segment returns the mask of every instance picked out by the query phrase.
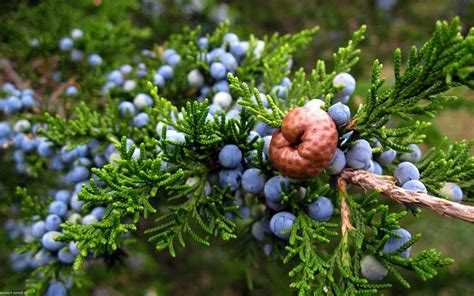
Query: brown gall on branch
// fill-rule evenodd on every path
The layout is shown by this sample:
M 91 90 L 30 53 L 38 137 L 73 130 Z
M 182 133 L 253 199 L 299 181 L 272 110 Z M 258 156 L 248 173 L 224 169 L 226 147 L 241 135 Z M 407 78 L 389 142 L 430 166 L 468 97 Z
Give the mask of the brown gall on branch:
M 349 230 L 356 230 L 353 226 L 350 221 L 350 210 L 348 206 L 346 201 L 347 193 L 347 182 L 343 178 L 339 178 L 338 181 L 338 186 L 341 198 L 341 230 L 343 237 L 348 231 Z
M 328 113 L 318 108 L 304 107 L 298 107 L 288 112 L 282 122 L 281 128 L 276 130 L 272 137 L 269 150 L 269 157 L 272 163 L 283 175 L 297 179 L 307 179 L 313 177 L 322 172 L 332 159 L 337 147 L 338 133 L 334 122 Z
M 474 223 L 474 207 L 454 202 L 441 198 L 418 192 L 410 191 L 397 186 L 393 177 L 376 175 L 362 170 L 344 170 L 341 174 L 342 179 L 366 190 L 375 190 L 401 204 L 410 204 L 423 207 L 428 208 L 441 215 L 461 219 L 469 222 Z

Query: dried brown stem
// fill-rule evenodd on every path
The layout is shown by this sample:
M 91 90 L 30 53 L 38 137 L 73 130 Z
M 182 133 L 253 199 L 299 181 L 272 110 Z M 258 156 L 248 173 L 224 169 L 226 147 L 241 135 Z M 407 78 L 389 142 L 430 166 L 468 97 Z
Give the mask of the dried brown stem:
M 469 222 L 474 223 L 474 207 L 454 202 L 441 198 L 418 192 L 410 191 L 397 186 L 393 177 L 376 175 L 362 170 L 344 170 L 341 175 L 341 178 L 349 182 L 366 190 L 376 190 L 397 202 L 403 204 L 410 204 L 423 207 L 428 208 L 441 215 L 461 219 Z
M 348 206 L 346 201 L 347 191 L 347 182 L 343 178 L 339 178 L 338 181 L 338 185 L 341 196 L 341 230 L 343 237 L 347 232 L 349 230 L 353 230 L 355 229 L 351 223 L 350 220 L 350 210 Z
M 28 83 L 24 82 L 14 69 L 10 61 L 6 59 L 2 58 L 0 58 L 0 68 L 5 74 L 7 78 L 15 84 L 15 86 L 21 89 L 27 88 L 29 87 Z

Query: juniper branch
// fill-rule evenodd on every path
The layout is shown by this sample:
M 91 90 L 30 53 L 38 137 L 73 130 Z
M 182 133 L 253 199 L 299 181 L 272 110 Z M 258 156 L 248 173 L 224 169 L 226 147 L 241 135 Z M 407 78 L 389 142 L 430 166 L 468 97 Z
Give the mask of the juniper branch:
M 469 222 L 474 223 L 474 207 L 465 205 L 430 195 L 407 190 L 397 186 L 392 176 L 380 176 L 361 170 L 344 170 L 341 175 L 341 178 L 366 190 L 375 190 L 399 203 L 406 204 L 411 204 L 428 208 L 441 215 L 461 219 Z

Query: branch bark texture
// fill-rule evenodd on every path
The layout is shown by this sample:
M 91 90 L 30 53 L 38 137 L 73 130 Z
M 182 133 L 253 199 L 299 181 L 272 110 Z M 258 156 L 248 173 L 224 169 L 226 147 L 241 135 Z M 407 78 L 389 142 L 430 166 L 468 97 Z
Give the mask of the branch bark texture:
M 344 180 L 366 190 L 377 190 L 382 194 L 399 203 L 406 204 L 410 204 L 423 207 L 428 208 L 441 215 L 461 219 L 469 222 L 474 223 L 474 207 L 454 202 L 441 198 L 418 192 L 410 191 L 397 186 L 393 177 L 376 175 L 362 170 L 344 170 L 341 175 Z

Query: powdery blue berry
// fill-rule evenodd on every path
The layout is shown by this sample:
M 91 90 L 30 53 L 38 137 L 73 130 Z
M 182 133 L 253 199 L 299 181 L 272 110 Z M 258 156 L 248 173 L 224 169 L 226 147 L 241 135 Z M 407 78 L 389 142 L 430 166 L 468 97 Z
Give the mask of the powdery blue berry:
M 420 176 L 420 174 L 416 166 L 414 165 L 410 162 L 401 162 L 397 167 L 395 171 L 395 176 L 401 186 L 402 185 L 411 180 L 418 180 Z
M 58 282 L 51 282 L 49 285 L 47 290 L 45 296 L 66 296 L 67 294 L 67 290 L 66 286 L 62 283 Z
M 50 252 L 44 249 L 39 250 L 34 256 L 34 260 L 37 266 L 43 266 L 49 263 L 54 259 Z
M 83 31 L 77 28 L 76 28 L 71 31 L 71 35 L 72 39 L 77 40 L 77 39 L 81 39 L 82 38 L 84 34 Z
M 210 69 L 210 75 L 214 78 L 219 80 L 225 78 L 227 73 L 227 71 L 225 65 L 219 62 L 213 62 Z
M 223 108 L 229 108 L 232 103 L 232 96 L 227 92 L 218 92 L 214 95 L 213 100 L 213 104 L 218 105 Z
M 0 138 L 4 138 L 8 137 L 11 131 L 10 126 L 8 122 L 0 122 Z
M 282 176 L 275 176 L 271 178 L 265 183 L 264 190 L 264 194 L 267 199 L 267 200 L 278 203 L 282 200 L 282 186 L 286 192 L 287 191 L 288 191 L 290 187 L 289 181 L 286 177 Z
M 69 203 L 71 196 L 70 192 L 66 190 L 60 190 L 58 191 L 57 191 L 54 198 L 55 198 L 55 200 L 64 202 L 65 203 Z
M 75 86 L 71 85 L 66 88 L 65 93 L 68 96 L 76 96 L 78 92 L 77 88 Z
M 282 202 L 275 202 L 267 198 L 265 198 L 265 203 L 267 206 L 275 211 L 280 211 L 284 209 L 286 205 L 282 204 L 280 203 Z
M 51 202 L 49 206 L 49 213 L 51 214 L 55 214 L 63 218 L 67 216 L 68 208 L 67 204 L 65 202 L 56 200 L 52 202 Z
M 235 42 L 230 44 L 230 52 L 238 59 L 240 59 L 244 57 L 249 47 L 249 43 L 244 41 L 240 42 Z
M 208 49 L 209 45 L 208 39 L 205 37 L 200 37 L 197 42 L 198 47 L 202 49 Z
M 72 264 L 74 261 L 76 256 L 73 254 L 69 252 L 69 248 L 68 247 L 64 247 L 57 254 L 59 261 L 65 264 Z
M 278 237 L 282 239 L 288 240 L 290 236 L 290 233 L 281 233 L 289 230 L 293 226 L 294 222 L 296 219 L 295 215 L 289 212 L 279 212 L 272 216 L 272 217 L 270 221 L 270 228 L 274 234 Z
M 133 125 L 136 127 L 141 128 L 147 125 L 149 121 L 149 117 L 147 113 L 142 112 L 142 113 L 137 114 L 133 119 Z
M 74 255 L 78 255 L 80 252 L 80 250 L 78 248 L 78 243 L 73 241 L 72 240 L 69 244 L 68 249 L 69 247 L 69 252 Z
M 273 127 L 268 125 L 263 122 L 258 122 L 255 127 L 255 131 L 258 133 L 262 136 L 268 136 L 273 134 L 276 129 L 276 128 Z
M 354 78 L 348 73 L 341 73 L 337 75 L 336 75 L 334 79 L 333 80 L 333 85 L 337 87 L 344 85 L 344 87 L 341 91 L 343 95 L 351 95 L 354 91 L 356 86 L 356 82 Z
M 252 225 L 251 232 L 254 237 L 255 238 L 260 241 L 263 241 L 265 237 L 265 231 L 263 226 L 261 222 L 259 220 Z
M 255 194 L 259 194 L 263 190 L 265 183 L 265 178 L 261 175 L 261 171 L 259 169 L 253 168 L 249 168 L 251 169 L 248 169 L 243 173 L 241 182 L 243 190 L 249 193 Z
M 83 181 L 89 178 L 89 171 L 86 167 L 80 166 L 75 166 L 66 176 L 66 180 L 70 183 L 76 183 L 82 181 Z
M 93 67 L 95 67 L 99 66 L 102 62 L 102 57 L 97 54 L 92 54 L 88 59 L 88 64 Z
M 89 214 L 87 215 L 82 218 L 82 224 L 86 225 L 87 226 L 98 221 L 97 217 L 93 215 Z
M 153 82 L 160 87 L 164 87 L 165 83 L 165 78 L 161 75 L 157 73 L 153 77 Z
M 223 41 L 226 42 L 230 43 L 230 44 L 239 42 L 239 40 L 238 36 L 234 33 L 226 33 L 223 38 Z
M 188 73 L 187 78 L 188 84 L 192 87 L 197 88 L 201 87 L 204 83 L 204 77 L 199 70 L 195 69 L 193 70 L 192 70 Z
M 373 281 L 379 281 L 386 277 L 388 273 L 388 271 L 384 266 L 384 265 L 377 260 L 373 255 L 365 255 L 360 262 L 361 272 L 362 276 L 367 279 Z
M 260 139 L 260 135 L 256 132 L 254 131 L 250 131 L 248 138 L 247 136 L 247 141 L 251 142 L 251 141 L 255 139 L 255 141 L 261 140 Z
M 80 211 L 84 202 L 79 200 L 77 194 L 74 194 L 71 198 L 70 202 L 70 206 L 73 210 L 78 211 Z
M 30 95 L 24 95 L 26 96 L 22 96 L 21 99 L 22 106 L 25 108 L 31 108 L 35 105 L 35 101 L 33 97 Z
M 349 121 L 351 117 L 351 113 L 349 108 L 348 106 L 341 103 L 337 103 L 333 105 L 328 109 L 328 112 L 331 117 L 336 124 L 337 126 L 341 126 L 345 124 Z
M 418 180 L 410 180 L 403 184 L 402 188 L 412 191 L 419 191 L 425 193 L 427 193 L 427 190 L 424 184 Z
M 396 158 L 397 152 L 394 150 L 392 148 L 381 153 L 377 159 L 379 164 L 383 166 L 386 166 L 393 162 L 393 160 Z
M 265 136 L 262 138 L 264 142 L 263 152 L 268 156 L 269 154 L 269 148 L 272 138 L 272 137 L 270 134 L 269 136 Z
M 63 221 L 62 220 L 58 215 L 54 214 L 51 214 L 47 216 L 45 220 L 45 229 L 48 231 L 53 231 L 59 229 L 60 225 Z
M 135 105 L 130 102 L 126 101 L 124 101 L 119 104 L 120 115 L 121 114 L 122 116 L 129 115 L 127 116 L 131 116 L 135 115 L 136 111 Z
M 177 54 L 175 50 L 173 49 L 166 49 L 163 53 L 163 58 L 166 62 L 172 55 L 176 55 Z
M 388 239 L 384 246 L 382 250 L 383 253 L 392 253 L 401 247 L 409 241 L 412 237 L 410 233 L 406 230 L 402 228 L 399 228 L 399 229 L 392 231 L 396 233 L 401 236 L 399 237 L 395 237 L 393 236 Z M 402 258 L 408 258 L 410 254 L 411 248 L 411 247 L 404 251 L 399 254 Z
M 174 72 L 172 67 L 168 65 L 164 65 L 159 68 L 157 73 L 167 80 L 172 79 L 174 75 Z
M 56 251 L 60 249 L 64 246 L 64 243 L 55 240 L 55 238 L 56 238 L 61 235 L 61 233 L 57 231 L 50 231 L 46 233 L 45 233 L 42 238 L 42 244 L 45 249 L 52 251 Z
M 223 147 L 220 152 L 218 157 L 220 162 L 223 167 L 228 168 L 236 168 L 238 165 L 242 160 L 242 153 L 238 146 L 232 144 L 228 144 Z
M 378 162 L 374 161 L 372 162 L 373 166 L 373 173 L 378 175 L 382 175 L 383 174 L 383 170 L 381 166 Z
M 338 148 L 337 147 L 334 155 L 333 158 L 326 168 L 326 172 L 331 175 L 336 175 L 340 173 L 344 168 L 346 165 L 346 158 L 344 153 Z
M 54 143 L 53 143 L 49 141 L 43 141 L 38 145 L 37 150 L 38 154 L 41 156 L 46 158 L 52 156 L 54 153 Z
M 400 157 L 401 160 L 410 162 L 415 163 L 420 161 L 422 157 L 421 151 L 418 146 L 419 145 L 413 144 L 411 144 L 407 146 L 415 151 L 411 152 L 412 153 L 403 153 Z
M 230 183 L 230 191 L 233 192 L 237 190 L 240 184 L 242 174 L 240 170 L 238 169 L 224 169 L 219 172 L 219 183 L 222 188 L 223 188 L 227 187 Z
M 356 140 L 354 145 L 346 152 L 347 165 L 355 169 L 362 169 L 368 165 L 372 157 L 372 150 L 370 144 L 365 140 L 359 139 L 361 140 Z
M 73 40 L 70 38 L 62 38 L 59 43 L 59 47 L 61 51 L 69 51 L 73 46 Z
M 94 216 L 98 219 L 101 219 L 105 212 L 105 208 L 103 207 L 97 207 L 93 209 L 90 214 Z
M 168 64 L 172 67 L 176 66 L 181 60 L 181 57 L 179 55 L 175 54 L 175 55 L 170 56 L 168 60 L 167 61 Z
M 309 216 L 313 219 L 319 221 L 328 221 L 331 217 L 332 216 L 334 211 L 334 207 L 332 201 L 326 197 L 322 196 L 315 201 L 310 204 L 308 208 Z
M 44 221 L 38 221 L 33 224 L 31 230 L 31 235 L 36 238 L 41 238 L 44 234 L 46 232 L 45 223 Z
M 138 110 L 140 110 L 144 109 L 144 108 L 152 105 L 153 104 L 153 100 L 152 99 L 148 94 L 140 93 L 136 95 L 133 101 L 133 103 Z
M 213 85 L 213 89 L 214 89 L 218 92 L 223 92 L 230 93 L 230 90 L 228 82 L 226 80 L 222 80 L 217 82 Z
M 225 51 L 223 48 L 218 47 L 210 51 L 208 55 L 207 56 L 208 63 L 210 64 L 215 61 L 220 60 L 222 55 L 226 52 Z
M 445 195 L 451 200 L 456 202 L 460 202 L 463 198 L 463 193 L 461 188 L 456 184 L 451 182 L 448 182 L 444 184 L 440 191 L 441 193 Z
M 224 53 L 221 58 L 221 63 L 226 67 L 227 71 L 231 71 L 230 72 L 234 71 L 237 67 L 237 59 L 230 53 Z

